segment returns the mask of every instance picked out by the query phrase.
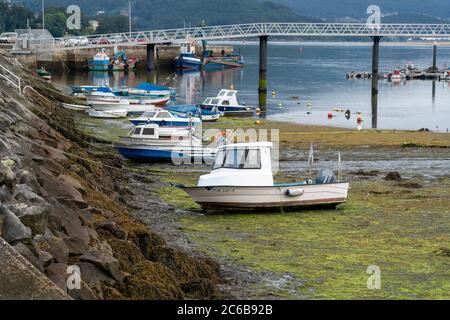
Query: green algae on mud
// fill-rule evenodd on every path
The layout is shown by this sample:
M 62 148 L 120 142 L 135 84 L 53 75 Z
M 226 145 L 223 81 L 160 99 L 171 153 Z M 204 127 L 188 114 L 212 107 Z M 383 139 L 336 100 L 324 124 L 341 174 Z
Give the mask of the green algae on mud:
M 413 191 L 393 182 L 380 182 L 366 181 L 353 183 L 349 201 L 334 210 L 309 210 L 282 213 L 276 209 L 273 213 L 257 214 L 184 215 L 180 220 L 186 232 L 200 249 L 212 256 L 256 271 L 269 272 L 282 276 L 288 274 L 295 278 L 283 288 L 267 288 L 271 297 L 282 298 L 308 297 L 314 299 L 435 299 L 450 298 L 450 258 L 436 253 L 446 251 L 450 246 L 450 181 L 445 178 Z M 367 286 L 368 277 L 367 268 L 374 264 L 381 268 L 382 289 L 370 291 Z M 173 205 L 188 208 L 194 204 L 187 195 L 178 192 L 175 198 L 167 198 Z M 254 298 L 268 297 L 256 290 Z M 186 180 L 195 180 L 193 175 Z M 172 176 L 171 181 L 177 180 Z

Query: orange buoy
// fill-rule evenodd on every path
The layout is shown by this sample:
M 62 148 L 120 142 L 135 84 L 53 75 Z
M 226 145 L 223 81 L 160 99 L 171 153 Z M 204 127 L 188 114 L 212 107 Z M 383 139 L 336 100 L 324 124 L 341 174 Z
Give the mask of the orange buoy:
M 358 117 L 357 119 L 357 123 L 360 124 L 363 122 L 363 118 L 362 117 Z

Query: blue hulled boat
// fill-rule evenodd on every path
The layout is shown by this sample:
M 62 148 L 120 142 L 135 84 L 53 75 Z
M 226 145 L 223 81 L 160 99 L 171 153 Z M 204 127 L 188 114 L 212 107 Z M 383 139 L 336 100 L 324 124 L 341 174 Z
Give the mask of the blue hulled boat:
M 200 118 L 195 117 L 184 116 L 162 109 L 145 112 L 141 117 L 129 119 L 133 125 L 156 124 L 160 126 L 172 126 L 181 127 L 194 126 L 201 125 L 202 122 Z
M 181 53 L 175 60 L 175 65 L 177 68 L 184 69 L 200 69 L 203 63 L 201 58 L 192 53 L 188 52 L 184 53 Z
M 192 115 L 200 118 L 204 122 L 208 122 L 217 121 L 220 117 L 223 114 L 216 109 L 211 110 L 207 110 L 203 109 L 200 106 L 196 105 L 176 105 L 174 106 L 166 106 L 165 109 L 174 112 L 178 114 L 188 115 Z

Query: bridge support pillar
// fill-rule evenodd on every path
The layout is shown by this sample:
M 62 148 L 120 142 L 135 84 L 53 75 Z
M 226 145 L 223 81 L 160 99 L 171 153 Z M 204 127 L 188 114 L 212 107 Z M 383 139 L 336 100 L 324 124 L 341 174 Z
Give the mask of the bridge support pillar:
M 372 60 L 372 85 L 371 96 L 372 118 L 372 128 L 377 128 L 377 124 L 378 102 L 378 95 L 379 91 L 378 87 L 379 83 L 379 53 L 381 36 L 372 36 L 373 41 Z
M 261 111 L 261 117 L 266 117 L 267 101 L 267 67 L 268 45 L 268 36 L 260 36 L 259 39 L 260 43 L 259 44 L 259 85 L 258 89 L 259 99 L 259 107 Z
M 433 46 L 433 61 L 432 65 L 433 71 L 437 71 L 437 45 L 436 42 Z
M 150 71 L 154 70 L 155 66 L 155 59 L 156 61 L 155 54 L 155 44 L 147 44 L 147 70 Z

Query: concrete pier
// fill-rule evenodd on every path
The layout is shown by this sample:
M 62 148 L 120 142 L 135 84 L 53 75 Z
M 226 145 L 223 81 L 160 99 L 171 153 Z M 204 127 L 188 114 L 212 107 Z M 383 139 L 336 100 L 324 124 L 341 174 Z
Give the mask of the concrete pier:
M 261 110 L 261 117 L 265 117 L 267 110 L 267 66 L 268 44 L 268 36 L 260 36 L 259 39 L 260 43 L 259 44 L 259 85 L 258 89 L 259 99 L 259 107 Z
M 378 95 L 379 91 L 378 87 L 379 83 L 379 57 L 380 43 L 381 37 L 379 36 L 372 37 L 373 41 L 372 56 L 372 85 L 371 96 L 372 118 L 372 128 L 377 128 L 377 123 L 378 101 Z

